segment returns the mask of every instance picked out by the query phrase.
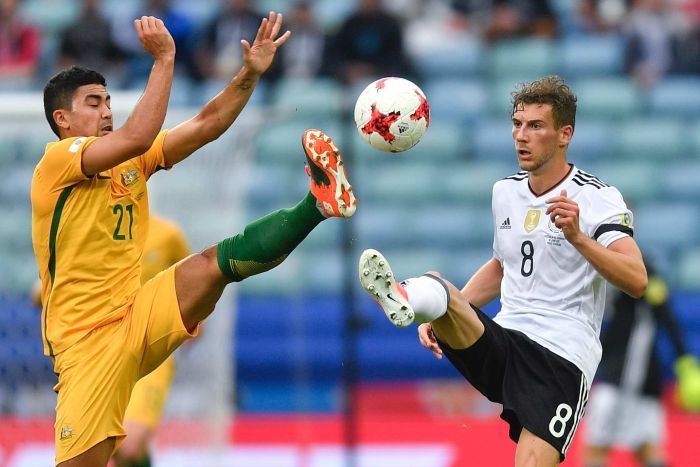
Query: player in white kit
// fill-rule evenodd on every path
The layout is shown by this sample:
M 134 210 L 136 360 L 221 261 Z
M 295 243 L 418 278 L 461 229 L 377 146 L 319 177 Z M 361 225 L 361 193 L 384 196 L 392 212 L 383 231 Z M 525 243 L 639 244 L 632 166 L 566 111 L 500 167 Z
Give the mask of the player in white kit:
M 634 297 L 641 297 L 647 285 L 647 275 L 640 252 L 634 240 L 632 215 L 618 190 L 566 161 L 566 152 L 575 128 L 576 97 L 559 77 L 547 77 L 522 85 L 513 93 L 512 134 L 521 171 L 494 184 L 492 201 L 494 234 L 493 257 L 469 279 L 461 291 L 434 272 L 397 283 L 386 259 L 376 250 L 365 250 L 360 259 L 360 280 L 363 287 L 380 305 L 389 319 L 400 328 L 419 321 L 419 341 L 439 358 L 443 355 L 488 399 L 503 404 L 502 418 L 510 424 L 510 437 L 517 442 L 515 466 L 556 466 L 564 459 L 584 411 L 590 386 L 601 356 L 599 334 L 604 306 L 606 280 Z M 492 319 L 478 309 L 500 295 L 501 311 Z

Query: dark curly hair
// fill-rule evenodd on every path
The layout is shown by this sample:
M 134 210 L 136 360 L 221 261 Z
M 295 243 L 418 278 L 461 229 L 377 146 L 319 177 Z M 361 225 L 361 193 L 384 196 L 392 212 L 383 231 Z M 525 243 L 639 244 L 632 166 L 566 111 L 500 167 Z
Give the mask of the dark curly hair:
M 556 129 L 566 125 L 575 126 L 575 120 L 577 104 L 577 98 L 570 88 L 563 79 L 557 76 L 548 76 L 528 83 L 520 83 L 511 94 L 511 99 L 512 107 L 511 116 L 515 113 L 518 105 L 525 104 L 550 104 L 552 108 L 552 113 Z

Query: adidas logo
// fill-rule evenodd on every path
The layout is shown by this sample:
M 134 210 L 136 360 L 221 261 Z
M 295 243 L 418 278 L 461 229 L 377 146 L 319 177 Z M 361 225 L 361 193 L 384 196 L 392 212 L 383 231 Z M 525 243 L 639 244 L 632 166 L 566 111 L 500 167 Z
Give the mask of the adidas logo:
M 511 229 L 511 223 L 509 217 L 507 217 L 500 226 L 499 229 Z

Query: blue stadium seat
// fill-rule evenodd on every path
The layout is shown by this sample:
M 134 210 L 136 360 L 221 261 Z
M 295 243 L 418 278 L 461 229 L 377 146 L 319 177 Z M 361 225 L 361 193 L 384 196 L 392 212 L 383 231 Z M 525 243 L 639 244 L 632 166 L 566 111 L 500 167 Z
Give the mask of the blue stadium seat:
M 365 247 L 381 248 L 391 245 L 407 245 L 412 243 L 413 239 L 409 233 L 413 223 L 420 220 L 413 218 L 413 211 L 398 201 L 394 203 L 389 203 L 385 201 L 368 201 L 363 203 L 362 209 L 359 209 L 354 217 L 353 221 L 358 245 Z
M 697 220 L 700 215 L 700 209 L 695 202 L 686 201 L 677 203 L 665 202 L 652 202 L 641 205 L 636 208 L 635 223 L 635 236 L 644 252 L 648 249 L 665 248 L 677 251 L 683 251 L 697 243 Z
M 31 182 L 34 166 L 23 163 L 15 165 L 10 165 L 3 171 L 4 181 L 0 186 L 0 201 L 16 207 L 25 207 L 28 214 L 29 209 L 29 205 Z M 9 222 L 9 220 L 3 220 L 3 222 Z M 0 206 L 0 211 L 4 209 Z
M 374 161 L 370 160 L 356 168 L 352 176 L 359 181 L 355 182 L 356 196 L 362 196 L 363 202 L 388 201 L 394 201 L 406 203 L 422 202 L 439 196 L 439 177 L 444 168 L 432 162 L 428 159 L 412 163 L 405 158 L 412 157 L 408 154 L 381 154 L 374 157 Z
M 424 89 L 430 104 L 431 116 L 431 121 L 435 123 L 434 128 L 446 122 L 451 122 L 462 125 L 465 123 L 479 118 L 487 107 L 488 99 L 484 83 L 480 80 L 466 80 L 462 78 L 452 79 L 433 79 L 428 81 Z
M 221 80 L 216 79 L 214 80 L 205 80 L 198 86 L 192 86 L 190 100 L 190 104 L 197 106 L 203 105 L 215 96 L 228 84 L 229 80 L 225 79 Z M 269 91 L 267 82 L 261 81 L 256 85 L 255 89 L 248 102 L 243 112 L 255 107 L 262 106 L 266 102 L 268 90 Z M 143 89 L 141 86 L 136 89 Z
M 465 143 L 465 138 L 468 142 L 470 136 L 468 128 L 455 122 L 434 122 L 431 118 L 431 124 L 423 138 L 413 147 L 405 152 L 403 156 L 411 161 L 430 162 L 442 164 L 469 157 L 470 145 Z
M 622 121 L 614 134 L 617 156 L 624 158 L 638 160 L 653 160 L 661 162 L 666 162 L 684 156 L 686 149 L 686 144 L 685 140 L 686 130 L 684 123 L 679 120 L 668 117 L 638 117 Z
M 473 150 L 474 158 L 478 160 L 488 160 L 494 162 L 507 163 L 516 159 L 514 142 L 512 138 L 512 123 L 509 117 L 505 116 L 503 118 L 482 120 L 475 123 L 473 134 Z M 518 172 L 515 169 L 513 173 Z
M 624 56 L 624 41 L 618 34 L 606 34 L 604 35 L 576 36 L 568 37 L 560 43 L 559 52 L 563 66 L 562 73 L 566 79 L 572 79 L 591 76 L 596 77 L 621 74 L 623 70 Z
M 333 31 L 340 27 L 340 24 L 348 17 L 351 12 L 355 10 L 357 4 L 356 1 L 318 0 L 314 0 L 313 4 L 315 13 L 315 19 L 325 31 Z
M 280 116 L 289 118 L 308 117 L 313 117 L 320 120 L 329 117 L 333 118 L 337 116 L 342 108 L 344 90 L 338 83 L 329 79 L 282 79 L 270 89 L 270 103 L 273 107 L 273 112 L 278 112 Z
M 60 32 L 79 16 L 81 6 L 80 2 L 76 2 L 72 0 L 30 0 L 19 3 L 23 16 L 33 24 L 37 26 L 41 29 L 43 34 L 56 34 Z
M 485 160 L 471 161 L 454 163 L 440 176 L 440 190 L 443 197 L 447 200 L 452 199 L 459 202 L 470 203 L 489 208 L 491 201 L 493 184 L 499 180 L 519 171 L 514 153 L 511 163 L 501 162 L 492 162 Z
M 687 151 L 687 158 L 690 160 L 700 160 L 700 119 L 689 121 L 688 125 L 686 138 L 688 146 Z
M 316 336 L 311 340 L 302 335 L 296 334 L 261 338 L 253 333 L 240 333 L 235 340 L 235 355 L 237 363 L 236 368 L 238 377 L 245 382 L 268 381 L 294 381 L 302 377 L 309 381 L 332 381 L 338 379 L 342 368 L 341 341 L 337 336 Z
M 568 149 L 568 159 L 578 164 L 584 164 L 590 161 L 604 160 L 614 155 L 614 147 L 611 143 L 615 130 L 609 123 L 590 119 L 577 119 L 574 134 Z
M 700 200 L 700 184 L 698 181 L 698 175 L 700 172 L 700 162 L 696 161 L 683 160 L 682 161 L 666 164 L 661 169 L 661 173 L 657 173 L 657 185 L 660 177 L 664 198 L 673 199 L 677 201 L 688 200 Z
M 252 211 L 261 214 L 271 209 L 286 207 L 286 203 L 296 199 L 308 189 L 309 180 L 304 171 L 304 159 L 301 154 L 300 147 L 297 164 L 258 164 L 254 166 L 244 181 L 247 187 L 248 201 L 253 207 Z
M 445 265 L 445 269 L 440 272 L 456 286 L 460 289 L 474 273 L 489 260 L 493 257 L 492 238 L 487 241 L 481 242 L 466 242 L 459 248 L 452 251 L 452 259 L 449 263 Z
M 679 286 L 684 289 L 692 289 L 696 290 L 700 289 L 700 247 L 696 246 L 685 251 L 680 255 L 677 270 L 677 276 L 676 280 Z
M 335 293 L 317 290 L 303 295 L 270 294 L 266 295 L 254 295 L 242 293 L 238 297 L 238 309 L 236 329 L 239 334 L 249 334 L 253 338 L 273 338 L 277 336 L 288 336 L 298 333 L 310 338 L 318 336 L 327 337 L 340 336 L 344 326 L 346 317 L 343 312 L 344 303 L 341 296 Z
M 696 117 L 700 116 L 700 77 L 694 76 L 668 76 L 651 88 L 649 95 L 649 110 L 655 115 L 661 115 L 687 117 Z
M 336 120 L 331 118 L 304 119 L 296 118 L 297 119 L 267 123 L 263 131 L 259 132 L 256 137 L 256 163 L 265 166 L 272 164 L 285 164 L 295 167 L 305 162 L 304 152 L 301 143 L 301 138 L 304 131 L 310 128 L 318 128 L 330 135 L 342 151 L 344 134 Z
M 483 65 L 484 48 L 481 42 L 473 38 L 467 38 L 463 40 L 445 41 L 440 47 L 427 49 L 413 56 L 415 64 L 422 76 L 429 77 L 435 76 L 455 78 L 463 78 L 467 76 L 476 76 L 481 72 Z
M 633 116 L 642 110 L 642 100 L 639 92 L 628 78 L 622 77 L 607 77 L 595 78 L 591 77 L 579 79 L 572 83 L 572 87 L 578 98 L 577 116 L 583 118 L 598 118 L 610 120 Z
M 596 176 L 604 182 L 617 188 L 621 193 L 626 202 L 638 205 L 644 202 L 657 200 L 662 188 L 659 182 L 659 168 L 657 164 L 641 160 L 633 162 L 618 160 L 587 165 L 581 165 L 582 169 Z
M 303 277 L 302 269 L 306 264 L 302 255 L 294 254 L 298 252 L 292 252 L 282 265 L 266 272 L 246 279 L 238 284 L 238 289 L 241 294 L 259 295 L 272 294 L 287 294 L 291 295 L 305 293 L 307 286 Z
M 494 79 L 501 79 L 509 77 L 521 80 L 529 80 L 558 72 L 555 42 L 549 40 L 533 38 L 499 42 L 488 50 L 488 67 L 490 76 Z
M 408 235 L 417 246 L 423 245 L 440 246 L 451 249 L 476 242 L 488 243 L 492 238 L 493 234 L 492 225 L 492 214 L 489 204 L 482 207 L 472 207 L 464 204 L 440 202 L 417 209 L 411 209 L 410 218 L 412 222 L 404 234 Z
M 396 242 L 392 245 L 376 245 L 372 242 L 367 242 L 362 240 L 357 244 L 358 250 L 355 257 L 359 258 L 361 251 L 366 248 L 375 248 L 382 252 L 390 263 L 394 274 L 398 279 L 402 279 L 419 276 L 428 271 L 442 271 L 451 270 L 451 263 L 459 259 L 454 257 L 451 253 L 440 247 L 432 244 L 418 247 L 414 244 L 409 246 L 401 245 Z M 374 313 L 368 316 L 374 316 Z
M 523 78 L 507 78 L 499 80 L 495 80 L 489 84 L 488 97 L 489 95 L 489 111 L 495 120 L 510 123 L 510 119 L 512 107 L 511 94 L 520 83 L 527 81 Z

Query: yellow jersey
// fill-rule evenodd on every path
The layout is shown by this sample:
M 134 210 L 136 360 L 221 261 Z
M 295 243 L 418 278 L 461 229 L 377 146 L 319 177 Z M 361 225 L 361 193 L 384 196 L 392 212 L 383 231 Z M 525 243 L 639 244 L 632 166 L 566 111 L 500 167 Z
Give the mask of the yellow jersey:
M 141 282 L 144 283 L 160 272 L 184 258 L 190 254 L 189 248 L 183 232 L 175 223 L 154 215 L 150 217 L 148 237 L 147 237 L 142 261 Z
M 34 170 L 31 189 L 32 217 L 32 240 L 42 287 L 42 332 L 45 354 L 52 356 L 64 350 L 98 327 L 122 318 L 141 284 L 141 262 L 145 242 L 148 235 L 149 215 L 146 181 L 157 169 L 165 168 L 163 145 L 167 130 L 163 130 L 157 137 L 148 152 L 89 178 L 81 170 L 82 153 L 97 137 L 72 137 L 48 144 L 44 154 Z

